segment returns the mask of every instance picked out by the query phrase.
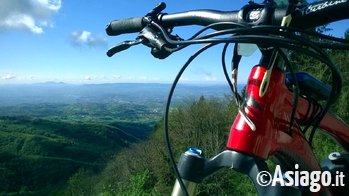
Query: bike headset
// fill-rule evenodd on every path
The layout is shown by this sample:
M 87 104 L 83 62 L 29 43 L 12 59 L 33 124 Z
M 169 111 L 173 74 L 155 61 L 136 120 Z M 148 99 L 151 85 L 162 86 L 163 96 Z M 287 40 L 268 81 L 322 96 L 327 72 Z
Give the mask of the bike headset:
M 267 68 L 272 68 L 276 59 L 281 57 L 290 75 L 291 84 L 289 88 L 294 92 L 293 101 L 293 108 L 290 119 L 289 134 L 291 135 L 299 96 L 305 96 L 300 94 L 300 90 L 294 68 L 289 60 L 285 49 L 305 54 L 328 66 L 332 74 L 332 81 L 329 95 L 325 99 L 324 107 L 313 99 L 307 99 L 316 103 L 317 108 L 313 113 L 313 118 L 308 122 L 303 130 L 303 134 L 312 126 L 308 141 L 311 145 L 314 134 L 321 120 L 338 97 L 342 86 L 341 74 L 324 50 L 329 49 L 340 49 L 345 50 L 349 49 L 349 40 L 337 38 L 311 31 L 301 30 L 322 25 L 330 22 L 348 18 L 349 3 L 324 10 L 320 9 L 312 11 L 307 4 L 301 4 L 296 0 L 289 0 L 288 8 L 275 8 L 274 0 L 266 0 L 262 3 L 258 4 L 251 1 L 239 11 L 228 12 L 209 10 L 198 10 L 172 14 L 165 14 L 161 13 L 166 7 L 165 3 L 161 3 L 143 17 L 120 20 L 115 20 L 108 24 L 106 30 L 108 35 L 116 35 L 139 32 L 138 37 L 133 41 L 125 41 L 107 51 L 107 55 L 110 57 L 119 52 L 141 43 L 151 48 L 151 53 L 155 58 L 164 59 L 173 53 L 183 49 L 192 44 L 206 44 L 189 58 L 179 71 L 170 89 L 166 104 L 164 119 L 164 136 L 169 158 L 175 174 L 184 193 L 188 195 L 187 191 L 180 176 L 174 157 L 169 137 L 168 125 L 169 111 L 173 94 L 181 76 L 192 61 L 204 51 L 218 44 L 225 43 L 223 48 L 221 57 L 223 72 L 232 92 L 239 111 L 252 127 L 253 124 L 246 115 L 243 109 L 244 101 L 237 89 L 237 74 L 239 63 L 242 57 L 237 51 L 237 43 L 245 43 L 256 44 L 261 52 L 272 54 Z M 177 35 L 171 35 L 172 30 L 175 26 L 194 25 L 206 26 L 185 41 Z M 227 49 L 230 43 L 235 43 L 231 62 L 233 74 L 230 80 L 225 60 Z M 279 26 L 284 16 L 294 18 L 283 26 Z M 208 28 L 216 31 L 202 35 Z

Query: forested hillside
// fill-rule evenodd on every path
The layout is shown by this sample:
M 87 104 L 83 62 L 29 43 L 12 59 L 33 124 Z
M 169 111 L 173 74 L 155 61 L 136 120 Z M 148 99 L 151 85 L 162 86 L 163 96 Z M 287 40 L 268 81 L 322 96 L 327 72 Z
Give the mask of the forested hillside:
M 163 141 L 163 131 L 162 122 L 159 122 L 152 137 L 146 142 L 136 144 L 116 155 L 114 159 L 108 163 L 107 167 L 100 175 L 94 176 L 85 171 L 77 173 L 74 177 L 71 178 L 67 189 L 67 193 L 73 195 L 84 193 L 91 195 L 99 194 L 104 195 L 168 195 L 171 191 L 172 186 L 174 182 L 174 178 L 172 170 L 168 163 L 168 159 Z M 186 150 L 188 146 L 199 146 L 204 150 L 207 157 L 213 156 L 224 148 L 231 122 L 236 113 L 236 109 L 234 105 L 227 106 L 227 101 L 211 100 L 201 97 L 199 100 L 187 103 L 171 111 L 170 126 L 170 134 L 176 157 Z M 253 192 L 253 187 L 247 185 L 249 179 L 236 173 L 223 170 L 218 174 L 211 177 L 206 180 L 204 185 L 200 187 L 200 192 L 210 194 L 215 194 L 219 191 L 229 195 L 238 193 L 243 194 L 247 192 Z
M 92 172 L 96 172 L 105 167 L 105 163 L 114 154 L 130 144 L 139 140 L 139 139 L 132 135 L 137 132 L 137 128 L 146 130 L 153 129 L 143 124 L 138 123 L 111 126 L 89 123 L 79 123 L 75 122 L 38 119 L 26 117 L 0 117 L 0 171 L 0 192 L 26 194 L 44 195 L 50 192 L 62 190 L 68 178 L 80 168 L 85 168 Z M 125 126 L 134 127 L 134 131 L 132 134 L 131 129 L 125 129 Z
M 98 175 L 119 152 L 123 153 L 122 149 L 130 147 L 135 143 L 144 142 L 154 131 L 154 127 L 161 118 L 164 99 L 170 84 L 109 84 L 87 85 L 75 85 L 60 83 L 43 83 L 28 85 L 0 85 L 0 195 L 6 194 L 23 195 L 64 195 L 67 187 L 67 183 L 70 178 L 70 184 L 79 184 L 78 176 L 85 174 Z M 181 85 L 175 95 L 175 105 L 179 104 L 186 99 L 194 99 L 202 95 L 219 98 L 223 96 L 228 86 L 224 85 L 213 85 L 209 86 L 197 85 Z

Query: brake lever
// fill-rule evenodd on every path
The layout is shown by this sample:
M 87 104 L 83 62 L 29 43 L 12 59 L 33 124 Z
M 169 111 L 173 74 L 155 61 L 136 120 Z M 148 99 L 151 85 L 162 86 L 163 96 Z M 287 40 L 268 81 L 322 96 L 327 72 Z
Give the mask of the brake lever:
M 155 57 L 161 59 L 163 59 L 169 56 L 172 52 L 169 51 L 165 48 L 175 48 L 176 46 L 169 45 L 165 40 L 163 36 L 161 33 L 153 29 L 150 24 L 158 19 L 156 19 L 156 18 L 158 14 L 166 8 L 166 3 L 162 2 L 159 4 L 153 9 L 145 15 L 144 20 L 147 24 L 140 32 L 136 40 L 132 41 L 125 41 L 111 48 L 107 51 L 107 56 L 110 57 L 117 53 L 127 49 L 131 47 L 132 46 L 137 45 L 141 43 L 151 48 L 151 54 Z M 179 37 L 173 36 L 174 37 L 178 38 Z
M 156 15 L 157 15 L 166 8 L 166 4 L 163 2 L 160 3 L 154 8 L 146 14 L 146 17 L 156 17 Z
M 136 40 L 130 41 L 126 41 L 122 42 L 115 46 L 109 49 L 106 54 L 107 54 L 108 57 L 112 57 L 115 54 L 122 51 L 127 49 L 131 47 L 132 46 L 137 45 L 144 42 L 144 38 L 137 38 Z

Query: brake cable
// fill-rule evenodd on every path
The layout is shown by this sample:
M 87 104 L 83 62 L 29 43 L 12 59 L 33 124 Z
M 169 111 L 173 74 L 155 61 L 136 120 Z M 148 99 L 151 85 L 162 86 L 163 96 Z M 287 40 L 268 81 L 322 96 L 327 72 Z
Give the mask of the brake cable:
M 230 88 L 233 93 L 236 105 L 240 105 L 242 100 L 241 96 L 240 95 L 237 91 L 237 74 L 234 76 L 232 72 L 232 80 L 230 80 L 230 77 L 228 73 L 226 64 L 225 59 L 227 49 L 230 43 L 226 43 L 223 48 L 221 58 L 222 66 L 224 75 L 228 84 Z
M 293 104 L 293 106 L 291 114 L 289 126 L 288 131 L 288 133 L 291 137 L 292 135 L 292 129 L 294 125 L 295 117 L 296 112 L 298 107 L 298 103 L 300 92 L 299 84 L 294 70 L 293 67 L 287 57 L 285 53 L 279 48 L 276 49 L 279 50 L 278 54 L 282 57 L 285 63 L 285 64 L 289 71 L 292 79 L 294 82 L 294 84 L 292 84 L 293 98 L 292 106 Z
M 201 53 L 214 46 L 218 44 L 216 43 L 210 43 L 212 44 L 208 44 L 201 48 L 190 57 L 188 59 L 185 64 L 181 68 L 171 86 L 167 100 L 166 105 L 164 119 L 164 138 L 167 149 L 169 156 L 170 162 L 174 171 L 175 171 L 175 175 L 179 183 L 181 188 L 184 193 L 184 195 L 188 196 L 188 193 L 178 170 L 176 162 L 173 156 L 173 152 L 170 141 L 169 134 L 169 116 L 170 106 L 175 89 L 179 81 L 179 80 L 184 72 L 194 59 L 201 54 Z

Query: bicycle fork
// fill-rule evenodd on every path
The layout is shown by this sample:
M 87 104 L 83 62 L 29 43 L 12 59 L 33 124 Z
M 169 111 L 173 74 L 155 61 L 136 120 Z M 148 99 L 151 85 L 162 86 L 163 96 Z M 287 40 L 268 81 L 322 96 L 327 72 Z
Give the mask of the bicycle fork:
M 301 191 L 292 187 L 270 186 L 261 186 L 257 181 L 258 173 L 269 170 L 264 160 L 243 153 L 230 150 L 226 150 L 220 153 L 211 159 L 207 159 L 203 156 L 203 152 L 199 149 L 195 148 L 189 148 L 186 152 L 181 155 L 178 165 L 178 169 L 184 185 L 187 192 L 189 196 L 195 195 L 197 185 L 202 182 L 204 178 L 212 174 L 218 170 L 222 168 L 228 168 L 233 169 L 249 176 L 255 187 L 258 195 L 300 195 Z M 172 196 L 181 196 L 185 195 L 185 194 L 177 178 L 172 192 Z M 265 181 L 269 181 L 268 176 L 262 176 L 266 178 Z

